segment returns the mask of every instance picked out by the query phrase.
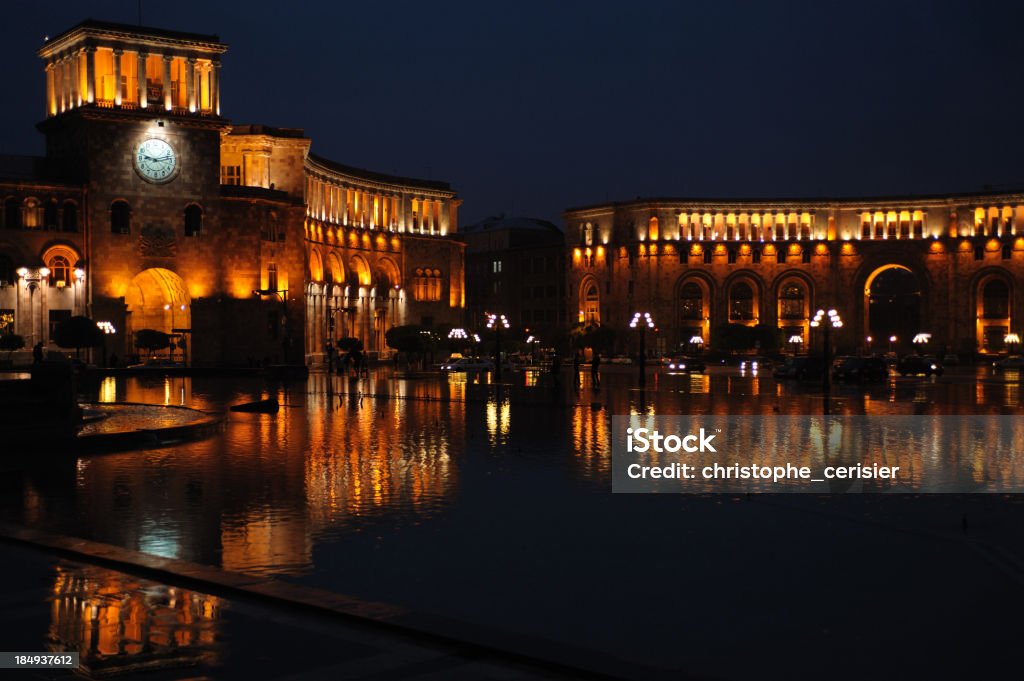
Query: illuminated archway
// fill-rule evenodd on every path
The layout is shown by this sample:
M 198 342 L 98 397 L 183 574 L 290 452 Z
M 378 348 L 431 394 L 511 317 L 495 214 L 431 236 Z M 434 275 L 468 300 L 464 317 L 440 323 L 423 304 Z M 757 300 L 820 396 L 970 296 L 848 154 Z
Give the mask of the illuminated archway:
M 703 346 L 710 341 L 710 319 L 712 315 L 712 304 L 715 285 L 711 279 L 700 273 L 691 273 L 681 278 L 676 285 L 677 319 L 677 345 L 690 348 Z M 701 338 L 699 343 L 694 339 Z
M 319 283 L 324 281 L 324 272 L 322 259 L 318 251 L 314 249 L 309 252 L 309 273 L 310 281 Z
M 1005 337 L 1014 330 L 1012 324 L 1013 296 L 1014 292 L 1012 276 L 1007 272 L 993 269 L 980 272 L 974 284 L 976 331 L 977 348 L 983 353 L 997 353 L 1006 350 Z
M 350 272 L 354 273 L 359 285 L 364 287 L 371 286 L 372 282 L 372 275 L 371 270 L 366 260 L 361 256 L 357 255 L 350 258 L 349 267 Z
M 877 268 L 867 277 L 864 288 L 865 330 L 877 347 L 889 347 L 891 338 L 895 337 L 891 344 L 895 348 L 910 348 L 914 337 L 922 331 L 922 286 L 917 274 L 907 266 L 899 264 L 887 264 Z
M 162 268 L 150 268 L 139 273 L 133 278 L 125 294 L 125 302 L 128 312 L 126 337 L 130 344 L 133 332 L 145 329 L 152 329 L 172 335 L 180 335 L 172 329 L 191 329 L 191 300 L 185 281 L 175 272 Z
M 600 291 L 598 281 L 593 277 L 586 277 L 581 283 L 579 295 L 579 322 L 589 325 L 599 325 L 601 322 L 600 307 Z

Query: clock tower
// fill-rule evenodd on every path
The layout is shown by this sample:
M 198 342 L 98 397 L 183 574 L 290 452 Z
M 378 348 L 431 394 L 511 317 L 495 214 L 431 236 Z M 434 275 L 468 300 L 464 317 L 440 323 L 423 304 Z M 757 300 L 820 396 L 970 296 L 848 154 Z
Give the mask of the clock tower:
M 227 48 L 217 37 L 87 20 L 49 41 L 37 52 L 46 64 L 46 119 L 38 125 L 47 140 L 46 162 L 50 175 L 86 188 L 84 213 L 88 236 L 84 257 L 90 273 L 91 308 L 95 318 L 111 321 L 121 337 L 115 347 L 130 354 L 132 332 L 152 328 L 172 335 L 185 352 L 191 351 L 193 316 L 197 300 L 216 298 L 223 288 L 220 182 L 220 144 L 230 125 L 220 114 L 220 58 Z

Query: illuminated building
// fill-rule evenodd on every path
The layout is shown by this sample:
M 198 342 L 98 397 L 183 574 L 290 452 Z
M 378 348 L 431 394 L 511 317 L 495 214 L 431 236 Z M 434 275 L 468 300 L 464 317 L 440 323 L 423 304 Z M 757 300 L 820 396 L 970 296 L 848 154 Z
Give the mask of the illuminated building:
M 456 233 L 458 198 L 446 183 L 389 176 L 344 166 L 312 154 L 303 130 L 232 124 L 220 114 L 220 57 L 228 48 L 216 37 L 88 20 L 48 41 L 39 51 L 46 73 L 46 118 L 38 127 L 46 138 L 46 156 L 39 159 L 0 158 L 0 330 L 20 333 L 29 345 L 49 342 L 56 324 L 75 313 L 108 323 L 107 350 L 123 357 L 134 353 L 132 332 L 151 328 L 178 336 L 193 364 L 244 364 L 250 359 L 319 363 L 328 337 L 355 336 L 372 352 L 385 352 L 384 333 L 391 325 L 461 323 L 463 302 L 462 245 L 448 235 Z
M 810 322 L 817 308 L 837 308 L 846 323 L 835 335 L 838 345 L 848 350 L 888 351 L 890 336 L 896 351 L 911 352 L 916 334 L 931 334 L 927 352 L 1003 352 L 1007 334 L 1020 333 L 1024 315 L 1024 290 L 1017 291 L 1024 272 L 1024 192 L 1011 192 L 877 198 L 788 200 L 643 199 L 571 209 L 565 212 L 569 270 L 568 312 L 584 323 L 599 323 L 623 331 L 635 310 L 650 311 L 659 324 L 655 349 L 668 352 L 698 335 L 706 348 L 715 348 L 716 336 L 726 324 L 763 325 L 782 334 L 778 337 L 809 339 Z

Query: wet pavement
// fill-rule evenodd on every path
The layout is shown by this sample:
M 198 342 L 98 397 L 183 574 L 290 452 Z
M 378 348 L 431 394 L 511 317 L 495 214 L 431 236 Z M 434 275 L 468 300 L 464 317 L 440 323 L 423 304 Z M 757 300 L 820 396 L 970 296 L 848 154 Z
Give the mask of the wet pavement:
M 175 404 L 219 411 L 234 403 L 276 396 L 283 406 L 279 415 L 232 414 L 222 435 L 180 446 L 37 462 L 25 457 L 6 461 L 0 481 L 0 515 L 11 522 L 252 575 L 351 595 L 546 641 L 614 656 L 625 665 L 650 665 L 721 678 L 801 679 L 832 678 L 983 677 L 1005 667 L 1017 642 L 1016 615 L 1024 604 L 1024 503 L 1017 495 L 611 495 L 608 445 L 611 414 L 817 414 L 825 405 L 817 385 L 779 383 L 769 376 L 716 367 L 703 376 L 652 372 L 645 391 L 635 390 L 635 369 L 610 367 L 597 387 L 585 371 L 578 388 L 567 372 L 556 387 L 546 375 L 513 375 L 499 388 L 469 376 L 396 378 L 386 369 L 358 381 L 314 373 L 306 383 L 174 378 L 106 379 L 94 388 L 99 400 Z M 848 414 L 1024 414 L 1019 377 L 960 367 L 939 378 L 894 378 L 880 385 L 837 385 L 830 408 Z
M 537 668 L 457 645 L 445 645 L 334 618 L 313 616 L 286 606 L 278 607 L 160 583 L 116 570 L 65 559 L 27 547 L 2 544 L 5 562 L 0 583 L 0 642 L 2 650 L 31 652 L 79 650 L 82 665 L 77 674 L 67 670 L 26 669 L 8 673 L 20 679 L 123 678 L 159 681 L 178 679 L 274 679 L 295 681 L 326 678 L 346 680 L 469 679 L 500 681 L 567 680 L 581 676 Z

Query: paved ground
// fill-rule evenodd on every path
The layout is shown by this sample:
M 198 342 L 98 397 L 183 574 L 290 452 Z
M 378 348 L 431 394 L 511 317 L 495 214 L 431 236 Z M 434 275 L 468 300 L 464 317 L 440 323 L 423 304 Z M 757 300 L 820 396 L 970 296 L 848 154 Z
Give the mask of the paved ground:
M 276 679 L 293 681 L 320 679 L 380 681 L 413 679 L 420 680 L 515 681 L 596 677 L 548 670 L 538 665 L 513 661 L 472 648 L 426 641 L 337 618 L 316 616 L 278 607 L 169 586 L 121 572 L 61 558 L 30 547 L 0 544 L 3 565 L 0 586 L 0 651 L 82 650 L 90 678 L 108 677 L 162 681 L 173 679 Z M 69 671 L 25 670 L 5 673 L 4 678 L 61 679 L 75 676 Z

